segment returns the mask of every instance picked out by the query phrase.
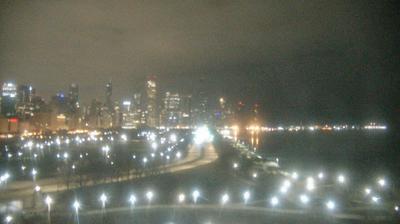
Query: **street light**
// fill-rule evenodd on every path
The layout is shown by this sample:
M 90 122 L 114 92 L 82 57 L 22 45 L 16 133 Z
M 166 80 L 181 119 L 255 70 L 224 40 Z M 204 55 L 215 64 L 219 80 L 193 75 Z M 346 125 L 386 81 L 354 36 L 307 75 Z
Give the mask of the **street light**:
M 102 193 L 99 199 L 100 199 L 100 200 L 102 204 L 102 208 L 104 209 L 105 207 L 105 203 L 106 203 L 108 199 L 106 195 L 104 194 L 106 193 Z
M 340 184 L 344 184 L 346 181 L 346 179 L 344 175 L 340 174 L 337 178 L 337 180 Z
M 36 175 L 39 173 L 37 171 L 34 167 L 31 172 L 32 175 L 34 180 L 36 179 Z
M 298 178 L 298 173 L 297 172 L 293 172 L 291 176 L 293 178 L 291 179 L 297 180 Z
M 7 215 L 5 218 L 5 223 L 11 223 L 13 219 L 14 218 L 10 215 Z
M 365 194 L 367 195 L 371 194 L 371 189 L 367 187 L 367 188 L 364 189 Z
M 180 159 L 181 157 L 181 152 L 178 151 L 176 154 L 177 159 Z
M 385 187 L 386 186 L 386 182 L 385 179 L 381 178 L 378 180 L 379 187 L 380 186 L 381 187 Z
M 159 145 L 155 142 L 154 141 L 151 145 L 151 146 L 153 150 L 157 150 L 158 146 Z
M 73 204 L 73 208 L 74 208 L 77 213 L 80 208 L 80 206 L 81 206 L 79 201 L 75 200 Z
M 103 145 L 102 150 L 105 154 L 105 155 L 109 155 L 108 154 L 110 150 L 110 147 L 107 145 L 105 146 L 104 147 Z
M 270 204 L 274 207 L 278 205 L 279 204 L 279 200 L 278 197 L 274 196 L 270 199 Z
M 377 196 L 372 196 L 371 199 L 374 204 L 378 204 L 380 200 L 381 199 Z
M 289 191 L 288 190 L 291 186 L 291 182 L 288 180 L 284 180 L 282 186 L 281 186 L 279 191 L 281 192 L 279 193 L 285 194 Z
M 222 195 L 221 200 L 221 204 L 224 205 L 229 201 L 229 195 L 226 193 Z
M 126 134 L 122 134 L 120 137 L 122 141 L 127 141 L 127 135 Z
M 51 218 L 50 213 L 51 209 L 51 205 L 53 202 L 53 200 L 48 194 L 45 199 L 45 202 L 47 206 L 48 210 L 48 223 L 50 224 L 51 222 Z
M 178 201 L 179 203 L 183 203 L 185 200 L 185 194 L 181 193 L 178 195 Z
M 137 200 L 136 196 L 133 194 L 131 194 L 128 201 L 129 201 L 132 207 L 134 206 Z
M 334 210 L 336 206 L 335 202 L 331 200 L 327 201 L 329 202 L 326 202 L 326 206 L 328 210 Z
M 77 222 L 79 224 L 79 210 L 81 206 L 79 201 L 77 200 L 75 200 L 73 204 L 73 207 L 75 210 Z
M 248 204 L 247 203 L 250 198 L 250 192 L 249 191 L 245 191 L 243 194 L 243 195 L 244 204 Z
M 192 193 L 192 195 L 194 203 L 197 203 L 197 201 L 200 196 L 200 192 L 198 190 L 194 190 Z
M 36 185 L 34 189 L 37 193 L 38 192 L 41 190 L 41 187 L 38 185 Z
M 299 197 L 302 204 L 308 204 L 309 200 L 310 200 L 308 196 L 304 194 L 301 194 L 303 195 L 299 195 L 301 196 Z
M 154 193 L 151 191 L 147 191 L 146 193 L 146 197 L 149 202 L 150 204 L 154 196 Z
M 170 140 L 173 144 L 174 143 L 177 141 L 177 135 L 175 134 L 171 134 L 170 136 Z
M 313 191 L 315 188 L 315 183 L 313 178 L 312 177 L 308 177 L 306 181 L 306 189 L 309 191 Z

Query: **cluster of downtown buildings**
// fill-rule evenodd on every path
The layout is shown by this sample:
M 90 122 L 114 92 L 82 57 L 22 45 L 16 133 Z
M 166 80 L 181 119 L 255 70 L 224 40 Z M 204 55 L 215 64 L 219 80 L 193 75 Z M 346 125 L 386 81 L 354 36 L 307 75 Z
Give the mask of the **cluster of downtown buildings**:
M 160 93 L 157 82 L 155 77 L 148 77 L 145 83 L 144 91 L 135 94 L 131 97 L 116 101 L 113 100 L 113 87 L 111 81 L 106 84 L 104 89 L 105 93 L 102 101 L 94 99 L 87 105 L 83 105 L 80 101 L 80 92 L 78 84 L 70 84 L 67 94 L 60 92 L 55 95 L 47 102 L 41 97 L 36 94 L 35 88 L 29 85 L 20 85 L 10 82 L 3 83 L 1 89 L 0 134 L 9 134 L 67 131 L 98 129 L 134 129 L 143 127 L 156 128 L 189 128 L 196 125 L 212 122 L 217 125 L 225 125 L 230 124 L 236 120 L 238 115 L 237 111 L 241 109 L 240 106 L 228 104 L 224 98 L 217 98 L 211 110 L 210 101 L 202 91 L 192 95 L 168 92 Z

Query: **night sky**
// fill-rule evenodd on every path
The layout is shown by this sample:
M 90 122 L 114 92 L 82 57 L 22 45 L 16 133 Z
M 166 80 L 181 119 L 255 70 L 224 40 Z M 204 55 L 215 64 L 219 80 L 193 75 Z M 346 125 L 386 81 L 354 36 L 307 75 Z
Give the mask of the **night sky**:
M 38 94 L 48 98 L 59 90 L 67 90 L 69 83 L 79 83 L 83 102 L 87 102 L 94 97 L 104 101 L 104 84 L 112 78 L 114 86 L 114 100 L 143 90 L 146 75 L 157 75 L 161 90 L 167 90 L 190 93 L 204 87 L 211 99 L 217 99 L 222 95 L 233 101 L 242 100 L 248 104 L 259 103 L 267 122 L 364 121 L 373 119 L 389 122 L 398 121 L 400 116 L 400 94 L 399 7 L 390 1 L 358 1 L 354 0 L 304 1 L 300 0 L 286 1 L 168 1 L 98 0 L 38 1 L 2 0 L 0 4 L 0 81 L 14 80 L 18 83 L 30 83 L 37 88 Z

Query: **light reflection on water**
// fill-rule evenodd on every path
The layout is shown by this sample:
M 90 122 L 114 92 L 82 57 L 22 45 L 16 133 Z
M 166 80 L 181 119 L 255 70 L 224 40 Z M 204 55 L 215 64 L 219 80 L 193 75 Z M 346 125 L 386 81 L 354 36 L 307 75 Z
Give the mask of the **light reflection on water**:
M 387 132 L 373 132 L 375 133 L 360 131 L 334 132 L 283 132 L 266 133 L 262 132 L 258 133 L 249 131 L 240 135 L 239 139 L 247 144 L 253 149 L 265 157 L 279 157 L 282 161 L 281 165 L 290 168 L 294 168 L 311 170 L 314 169 L 325 169 L 333 171 L 342 170 L 363 175 L 379 174 L 388 172 L 394 175 L 399 174 L 398 163 L 395 158 L 399 158 L 400 154 L 399 146 L 391 134 Z

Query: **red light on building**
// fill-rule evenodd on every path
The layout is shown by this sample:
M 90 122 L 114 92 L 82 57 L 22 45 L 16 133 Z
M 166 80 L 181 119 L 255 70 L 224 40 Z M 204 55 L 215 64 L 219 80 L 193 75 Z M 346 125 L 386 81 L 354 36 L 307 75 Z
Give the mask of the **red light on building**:
M 9 117 L 8 122 L 13 123 L 17 123 L 18 122 L 18 118 L 10 118 Z

